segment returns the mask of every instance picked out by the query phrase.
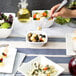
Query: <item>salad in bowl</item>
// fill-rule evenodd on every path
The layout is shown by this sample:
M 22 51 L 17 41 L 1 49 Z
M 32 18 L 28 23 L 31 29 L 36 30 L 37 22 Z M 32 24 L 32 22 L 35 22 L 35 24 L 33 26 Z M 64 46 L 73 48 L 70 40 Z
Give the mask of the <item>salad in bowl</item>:
M 33 10 L 32 13 L 33 21 L 35 26 L 40 26 L 44 28 L 51 27 L 52 26 L 54 21 L 53 20 L 52 18 L 50 19 L 47 18 L 50 17 L 50 10 Z
M 7 38 L 10 34 L 13 28 L 13 22 L 15 15 L 14 13 L 4 13 L 0 12 L 0 38 Z

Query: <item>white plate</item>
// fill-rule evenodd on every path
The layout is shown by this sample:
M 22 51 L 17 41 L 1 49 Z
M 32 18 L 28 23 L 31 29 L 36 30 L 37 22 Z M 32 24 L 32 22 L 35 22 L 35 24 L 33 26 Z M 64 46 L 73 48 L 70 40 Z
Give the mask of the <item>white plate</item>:
M 18 71 L 22 73 L 23 75 L 28 76 L 28 72 L 32 70 L 33 66 L 31 65 L 36 62 L 37 62 L 43 65 L 53 65 L 57 71 L 56 75 L 53 76 L 58 76 L 60 74 L 65 70 L 60 66 L 47 58 L 43 56 L 39 56 L 35 58 L 34 59 L 27 63 L 23 63 L 18 69 Z
M 5 73 L 12 73 L 15 60 L 15 56 L 16 56 L 17 49 L 14 48 L 10 46 L 9 45 L 8 50 L 7 58 L 4 58 L 3 60 L 3 64 L 5 65 L 1 66 L 0 67 L 0 72 Z M 3 51 L 4 51 L 5 47 L 0 47 L 0 56 Z
M 53 25 L 54 21 L 52 20 L 48 20 L 45 18 L 41 18 L 41 20 L 33 20 L 34 25 L 36 26 L 40 26 L 44 28 L 51 27 Z M 33 10 L 32 13 L 32 18 L 34 14 L 38 12 L 41 13 L 45 12 L 43 11 L 48 11 L 49 14 L 50 10 Z
M 70 56 L 72 55 L 76 55 L 75 51 L 76 49 L 76 40 L 71 39 L 74 37 L 76 37 L 74 33 L 68 33 L 66 36 L 66 54 Z

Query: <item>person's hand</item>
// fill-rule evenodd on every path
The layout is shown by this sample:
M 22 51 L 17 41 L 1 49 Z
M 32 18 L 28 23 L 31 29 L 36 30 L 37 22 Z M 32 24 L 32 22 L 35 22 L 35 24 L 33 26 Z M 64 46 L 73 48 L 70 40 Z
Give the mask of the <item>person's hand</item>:
M 55 17 L 60 16 L 66 18 L 71 18 L 71 14 L 70 16 L 71 13 L 71 10 L 64 7 L 61 9 L 56 13 L 53 12 L 61 5 L 59 4 L 58 4 L 53 7 L 51 9 L 50 13 L 51 17 Z

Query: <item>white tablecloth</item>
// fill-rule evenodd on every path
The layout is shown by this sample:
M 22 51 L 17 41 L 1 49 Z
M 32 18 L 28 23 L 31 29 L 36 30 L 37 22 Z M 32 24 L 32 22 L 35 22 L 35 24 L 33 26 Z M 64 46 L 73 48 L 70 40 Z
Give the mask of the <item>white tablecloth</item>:
M 46 32 L 48 36 L 55 37 L 65 37 L 66 33 L 70 33 L 75 31 L 76 29 L 76 28 L 73 28 L 69 26 L 67 25 L 69 24 L 61 25 L 54 23 L 52 27 L 48 28 L 42 28 L 42 31 Z M 17 18 L 15 18 L 14 23 L 14 28 L 10 36 L 25 36 L 28 31 L 33 31 L 37 30 L 38 24 L 36 25 L 35 26 L 32 20 L 28 21 L 30 22 L 24 23 L 19 22 Z

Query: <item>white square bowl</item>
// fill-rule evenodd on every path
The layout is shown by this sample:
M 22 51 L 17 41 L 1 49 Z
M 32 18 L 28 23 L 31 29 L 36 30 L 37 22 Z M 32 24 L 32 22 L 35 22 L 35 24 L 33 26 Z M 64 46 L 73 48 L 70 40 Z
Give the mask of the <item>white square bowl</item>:
M 42 46 L 47 43 L 48 39 L 47 34 L 45 32 L 41 31 L 29 31 L 26 35 L 26 43 L 32 46 Z M 28 34 L 31 33 L 42 34 L 46 36 L 46 41 L 44 42 L 30 42 L 28 39 Z
M 47 18 L 42 18 L 39 20 L 33 20 L 33 24 L 36 26 L 40 26 L 44 28 L 47 28 L 52 26 L 54 22 L 53 20 L 47 20 Z M 33 10 L 32 13 L 32 18 L 33 16 L 36 12 L 43 13 L 45 11 L 51 12 L 49 11 L 51 10 Z
M 11 27 L 12 28 L 6 29 L 0 29 L 0 38 L 6 38 L 10 35 L 13 28 L 13 23 Z M 7 16 L 10 14 L 13 16 L 13 21 L 15 17 L 15 13 L 3 13 Z
M 59 74 L 61 74 L 64 70 L 62 67 L 52 61 L 47 58 L 43 56 L 39 56 L 30 61 L 26 63 L 23 63 L 18 69 L 18 71 L 22 73 L 23 75 L 28 76 L 30 76 L 27 74 L 33 70 L 33 65 L 32 67 L 33 64 L 38 62 L 39 63 L 44 66 L 47 65 L 49 65 L 52 66 L 50 65 L 54 66 L 57 71 L 56 74 L 50 76 L 59 76 Z

